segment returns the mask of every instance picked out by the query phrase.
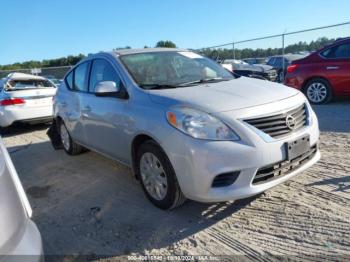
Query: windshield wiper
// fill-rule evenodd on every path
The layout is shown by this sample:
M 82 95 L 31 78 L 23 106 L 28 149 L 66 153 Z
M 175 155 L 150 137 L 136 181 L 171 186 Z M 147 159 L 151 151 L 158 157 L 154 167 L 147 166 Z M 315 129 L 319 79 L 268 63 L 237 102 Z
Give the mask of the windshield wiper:
M 204 79 L 200 79 L 195 81 L 187 82 L 177 85 L 180 86 L 185 86 L 197 84 L 208 83 L 212 83 L 224 81 L 228 81 L 232 79 L 229 78 L 208 78 Z
M 180 87 L 176 85 L 164 84 L 140 84 L 139 86 L 145 89 L 151 90 L 156 89 L 167 89 Z

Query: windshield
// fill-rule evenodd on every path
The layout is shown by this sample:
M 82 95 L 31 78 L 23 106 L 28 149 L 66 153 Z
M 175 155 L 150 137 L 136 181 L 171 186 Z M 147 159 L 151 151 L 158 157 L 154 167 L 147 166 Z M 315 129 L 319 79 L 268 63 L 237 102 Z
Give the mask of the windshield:
M 233 79 L 234 76 L 214 61 L 192 52 L 175 52 L 158 52 L 142 53 L 126 55 L 121 56 L 121 60 L 138 85 L 143 88 L 147 89 L 151 89 L 157 86 L 164 86 L 164 88 L 190 85 L 203 83 L 207 81 L 224 81 Z
M 6 90 L 10 91 L 21 90 L 34 89 L 49 88 L 53 88 L 54 86 L 50 81 L 46 80 L 40 80 L 34 79 L 30 80 L 11 80 L 7 82 L 6 86 Z

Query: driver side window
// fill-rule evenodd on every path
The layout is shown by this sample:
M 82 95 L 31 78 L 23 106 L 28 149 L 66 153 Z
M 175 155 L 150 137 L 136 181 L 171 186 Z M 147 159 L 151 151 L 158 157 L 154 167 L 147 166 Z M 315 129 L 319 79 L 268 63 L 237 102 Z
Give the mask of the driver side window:
M 95 59 L 92 64 L 90 79 L 89 87 L 89 91 L 92 93 L 96 92 L 95 91 L 95 87 L 98 82 L 105 81 L 111 81 L 115 82 L 117 86 L 121 87 L 122 85 L 121 79 L 119 78 L 118 74 L 109 62 L 103 59 Z

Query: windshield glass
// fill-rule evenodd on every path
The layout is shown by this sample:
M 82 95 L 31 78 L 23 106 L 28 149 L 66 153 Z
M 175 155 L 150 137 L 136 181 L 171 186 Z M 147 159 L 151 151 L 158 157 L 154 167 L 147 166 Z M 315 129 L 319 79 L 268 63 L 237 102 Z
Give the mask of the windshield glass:
M 35 89 L 48 88 L 53 88 L 54 86 L 50 81 L 46 80 L 41 80 L 34 79 L 30 80 L 11 80 L 7 82 L 6 86 L 6 90 L 10 91 L 19 90 Z
M 192 52 L 152 52 L 148 53 L 142 53 L 126 55 L 121 56 L 121 60 L 138 85 L 149 90 L 154 86 L 171 86 L 175 87 L 180 85 L 184 86 L 187 82 L 192 85 L 202 83 L 206 81 L 221 81 L 233 79 L 234 76 L 214 61 Z

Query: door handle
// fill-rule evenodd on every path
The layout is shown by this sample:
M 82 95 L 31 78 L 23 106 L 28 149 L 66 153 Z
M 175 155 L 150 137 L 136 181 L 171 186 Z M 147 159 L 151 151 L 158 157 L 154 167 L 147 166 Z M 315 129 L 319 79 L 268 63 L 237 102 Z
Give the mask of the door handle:
M 335 70 L 339 69 L 339 66 L 327 66 L 326 69 L 329 70 Z

